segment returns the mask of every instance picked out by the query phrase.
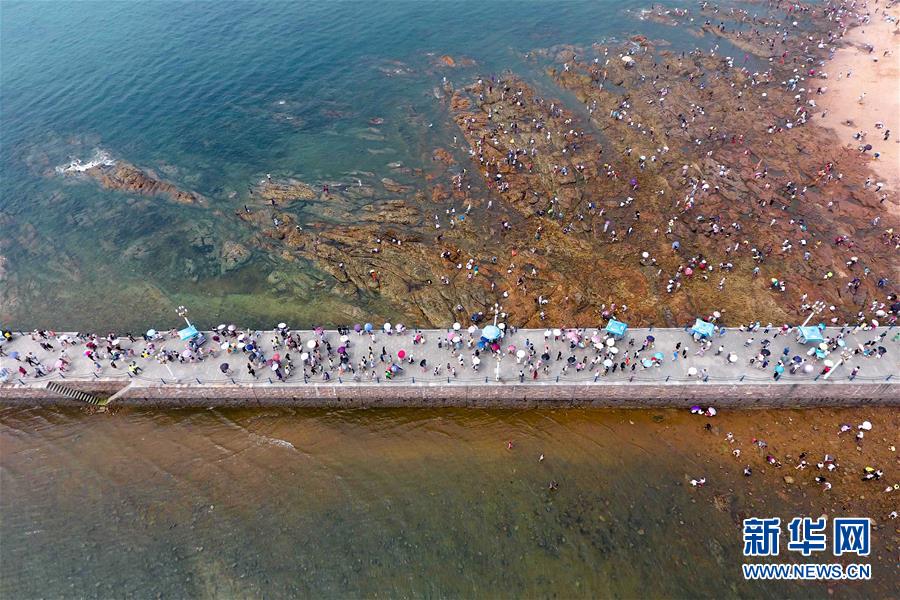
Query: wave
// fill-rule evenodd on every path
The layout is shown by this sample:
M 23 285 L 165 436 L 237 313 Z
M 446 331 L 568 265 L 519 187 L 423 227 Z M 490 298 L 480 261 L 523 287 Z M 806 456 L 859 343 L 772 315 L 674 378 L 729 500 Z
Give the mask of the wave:
M 55 170 L 58 174 L 77 173 L 82 173 L 97 166 L 114 166 L 116 162 L 109 153 L 99 148 L 94 151 L 92 158 L 86 162 L 79 159 L 74 159 L 66 165 L 57 166 Z
M 295 446 L 291 443 L 285 440 L 277 438 L 271 438 L 269 437 L 250 433 L 250 439 L 261 445 L 263 444 L 281 447 L 287 449 L 296 450 Z

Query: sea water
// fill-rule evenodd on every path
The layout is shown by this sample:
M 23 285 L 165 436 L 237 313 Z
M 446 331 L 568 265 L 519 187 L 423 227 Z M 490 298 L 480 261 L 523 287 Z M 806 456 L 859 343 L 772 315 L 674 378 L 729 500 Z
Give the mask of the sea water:
M 264 326 L 286 319 L 294 327 L 347 322 L 373 315 L 390 317 L 392 308 L 386 300 L 364 295 L 350 302 L 355 310 L 338 309 L 327 291 L 328 276 L 304 261 L 288 263 L 252 247 L 251 230 L 232 217 L 247 201 L 249 188 L 266 176 L 299 178 L 317 186 L 326 181 L 378 182 L 386 175 L 422 189 L 424 181 L 395 174 L 388 166 L 427 167 L 433 150 L 458 135 L 435 94 L 445 76 L 455 87 L 510 69 L 555 97 L 566 96 L 548 81 L 543 63 L 526 58 L 530 51 L 565 44 L 610 43 L 640 32 L 678 40 L 681 32 L 641 21 L 638 0 L 423 2 L 392 0 L 383 2 L 3 2 L 0 6 L 0 132 L 0 257 L 2 283 L 0 321 L 16 328 L 50 327 L 88 329 L 165 327 L 177 305 L 186 305 L 200 322 L 241 319 L 243 325 Z M 127 161 L 210 199 L 211 210 L 106 190 L 78 173 L 93 164 Z M 255 253 L 243 268 L 225 273 L 213 248 L 224 239 L 248 244 Z M 473 66 L 450 69 L 435 65 L 441 55 L 476 61 Z M 271 282 L 278 277 L 292 279 L 291 292 L 277 291 Z

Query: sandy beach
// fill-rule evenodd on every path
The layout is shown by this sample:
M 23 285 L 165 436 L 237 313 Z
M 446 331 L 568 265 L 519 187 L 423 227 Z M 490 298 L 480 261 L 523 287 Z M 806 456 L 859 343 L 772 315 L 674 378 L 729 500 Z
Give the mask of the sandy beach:
M 872 167 L 886 187 L 893 190 L 900 190 L 900 138 L 897 137 L 900 111 L 900 55 L 893 51 L 897 46 L 900 35 L 898 24 L 900 9 L 895 3 L 885 8 L 876 2 L 870 22 L 850 29 L 845 39 L 850 44 L 838 50 L 825 68 L 828 75 L 827 89 L 823 95 L 817 97 L 813 88 L 809 92 L 815 97 L 825 116 L 815 121 L 837 132 L 841 142 L 855 150 L 867 144 L 871 144 Z M 859 132 L 865 133 L 865 137 L 859 140 L 854 137 Z M 889 130 L 889 139 L 883 139 Z

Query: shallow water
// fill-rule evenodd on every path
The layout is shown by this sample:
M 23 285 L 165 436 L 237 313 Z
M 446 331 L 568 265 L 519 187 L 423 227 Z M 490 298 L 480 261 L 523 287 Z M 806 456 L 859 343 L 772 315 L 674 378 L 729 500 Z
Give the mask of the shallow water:
M 237 272 L 224 273 L 209 240 L 248 241 L 251 232 L 228 215 L 246 202 L 248 187 L 268 174 L 312 181 L 378 181 L 385 176 L 421 186 L 423 181 L 390 171 L 388 163 L 427 168 L 432 150 L 454 134 L 433 91 L 445 75 L 457 87 L 510 67 L 538 86 L 547 84 L 541 63 L 524 59 L 525 52 L 558 44 L 585 44 L 643 33 L 679 40 L 680 32 L 639 21 L 626 11 L 643 6 L 639 0 L 546 2 L 242 2 L 238 3 L 100 2 L 4 2 L 0 8 L 2 126 L 0 211 L 13 219 L 0 227 L 0 252 L 8 261 L 0 318 L 25 328 L 55 325 L 81 329 L 138 328 L 172 314 L 173 306 L 187 304 L 196 318 L 211 322 L 240 316 L 256 327 L 287 319 L 296 326 L 338 322 L 391 311 L 387 303 L 363 294 L 348 305 L 319 286 L 332 280 L 309 264 L 282 262 L 257 250 L 249 263 Z M 214 211 L 176 205 L 160 198 L 132 198 L 53 171 L 76 160 L 89 161 L 99 149 L 210 197 Z M 475 67 L 443 69 L 432 64 L 442 54 L 477 60 Z M 288 293 L 273 288 L 271 274 L 285 273 L 298 280 Z M 372 117 L 384 118 L 384 125 L 372 128 Z
M 114 414 L 85 415 L 77 411 L 9 408 L 0 410 L 1 595 L 5 597 L 305 596 L 680 597 L 742 597 L 825 596 L 824 585 L 757 585 L 742 581 L 740 519 L 755 502 L 755 514 L 790 516 L 803 513 L 804 500 L 769 492 L 735 472 L 729 475 L 701 460 L 700 421 L 676 411 L 528 411 L 410 410 L 354 411 L 298 410 L 148 412 L 124 409 Z M 871 585 L 839 585 L 840 596 L 887 597 L 894 581 L 889 558 Z M 709 487 L 697 491 L 686 483 L 701 473 L 711 476 Z M 715 508 L 711 499 L 720 494 L 731 496 L 730 508 Z

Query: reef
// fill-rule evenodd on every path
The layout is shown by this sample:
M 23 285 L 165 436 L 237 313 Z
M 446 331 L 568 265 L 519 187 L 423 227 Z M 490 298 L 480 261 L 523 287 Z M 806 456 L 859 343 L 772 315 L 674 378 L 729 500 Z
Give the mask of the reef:
M 110 163 L 104 163 L 93 166 L 80 172 L 98 181 L 104 188 L 148 196 L 165 196 L 180 204 L 206 204 L 206 199 L 194 192 L 184 190 L 163 180 L 151 171 L 141 169 L 129 163 L 121 161 L 117 161 Z

